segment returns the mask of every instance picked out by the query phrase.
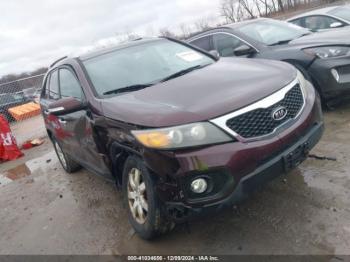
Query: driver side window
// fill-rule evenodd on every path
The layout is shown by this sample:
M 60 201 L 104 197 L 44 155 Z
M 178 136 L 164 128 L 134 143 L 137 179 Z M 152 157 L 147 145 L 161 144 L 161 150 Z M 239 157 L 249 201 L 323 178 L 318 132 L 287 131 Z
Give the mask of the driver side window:
M 81 101 L 84 97 L 81 86 L 74 74 L 69 70 L 67 69 L 60 69 L 59 72 L 60 92 L 62 98 L 73 97 Z
M 234 51 L 237 48 L 241 46 L 246 44 L 237 38 L 231 35 L 222 33 L 218 33 L 220 34 L 215 34 L 213 35 L 213 39 L 215 47 L 215 49 L 219 52 L 220 56 L 224 57 L 235 56 Z

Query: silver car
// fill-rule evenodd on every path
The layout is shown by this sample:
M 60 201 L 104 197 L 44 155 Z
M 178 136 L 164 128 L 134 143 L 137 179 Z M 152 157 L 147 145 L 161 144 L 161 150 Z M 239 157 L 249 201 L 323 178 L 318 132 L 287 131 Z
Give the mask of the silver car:
M 344 5 L 342 6 L 335 6 L 318 9 L 298 15 L 288 19 L 287 21 L 297 25 L 303 27 L 307 28 L 313 31 L 317 31 L 328 30 L 348 26 L 350 25 L 350 5 Z

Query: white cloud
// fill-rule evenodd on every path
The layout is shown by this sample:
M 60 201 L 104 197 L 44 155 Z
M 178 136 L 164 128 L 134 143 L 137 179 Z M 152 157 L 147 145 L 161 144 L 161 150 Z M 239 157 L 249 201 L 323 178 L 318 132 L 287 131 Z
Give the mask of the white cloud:
M 219 0 L 173 0 L 169 1 L 159 0 L 136 0 L 132 1 L 126 0 L 58 0 L 13 0 L 13 1 L 0 1 L 1 18 L 0 35 L 0 76 L 10 73 L 18 73 L 35 69 L 41 66 L 46 66 L 56 59 L 67 54 L 80 50 L 89 50 L 91 46 L 97 43 L 111 42 L 111 38 L 121 33 L 134 32 L 142 35 L 151 34 L 157 34 L 159 28 L 167 27 L 175 31 L 181 23 L 192 24 L 200 18 L 211 16 L 219 17 Z

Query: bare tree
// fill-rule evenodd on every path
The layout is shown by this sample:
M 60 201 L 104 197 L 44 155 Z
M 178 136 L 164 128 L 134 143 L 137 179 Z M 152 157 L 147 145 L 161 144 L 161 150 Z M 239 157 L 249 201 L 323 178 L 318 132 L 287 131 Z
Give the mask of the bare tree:
M 243 8 L 246 12 L 248 16 L 248 18 L 254 18 L 256 17 L 254 13 L 254 8 L 251 1 L 249 0 L 239 0 L 239 3 Z
M 202 18 L 196 21 L 194 25 L 197 32 L 198 31 L 203 31 L 209 29 L 211 27 L 210 24 L 210 18 L 206 17 L 208 18 Z
M 262 10 L 261 12 L 262 7 L 261 2 L 258 0 L 253 0 L 257 11 L 258 11 L 259 17 L 262 17 L 263 15 Z
M 278 11 L 280 11 L 284 12 L 284 6 L 282 0 L 277 0 L 278 6 Z
M 189 37 L 191 34 L 191 30 L 187 24 L 183 23 L 181 24 L 180 25 L 181 34 L 180 38 L 183 39 Z
M 233 23 L 239 21 L 238 17 L 237 16 L 237 10 L 239 7 L 239 2 L 238 4 L 237 0 L 222 0 L 221 4 L 220 5 L 220 14 L 225 18 L 227 22 L 229 22 Z
M 160 36 L 169 37 L 176 38 L 176 35 L 172 32 L 166 27 L 162 27 L 164 28 L 160 28 L 159 31 Z

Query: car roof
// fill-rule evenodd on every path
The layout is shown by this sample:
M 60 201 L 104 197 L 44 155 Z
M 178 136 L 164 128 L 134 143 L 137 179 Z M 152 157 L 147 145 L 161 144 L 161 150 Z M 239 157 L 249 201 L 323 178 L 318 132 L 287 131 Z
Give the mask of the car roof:
M 61 65 L 65 64 L 70 63 L 74 60 L 83 60 L 81 61 L 87 60 L 94 57 L 107 53 L 117 50 L 133 46 L 136 46 L 145 43 L 155 41 L 157 41 L 165 38 L 157 37 L 151 37 L 149 38 L 139 38 L 121 43 L 112 45 L 111 46 L 93 50 L 80 55 L 66 56 L 63 57 L 57 60 L 52 64 L 51 63 L 50 69 L 52 69 Z
M 103 54 L 108 53 L 112 51 L 123 49 L 129 47 L 140 45 L 145 43 L 157 41 L 158 40 L 162 38 L 156 37 L 151 37 L 149 38 L 139 38 L 129 41 L 114 45 L 104 48 L 92 51 L 84 54 L 77 57 L 78 58 L 81 60 L 86 60 Z
M 270 18 L 258 18 L 254 19 L 246 20 L 242 21 L 233 23 L 220 26 L 208 29 L 195 34 L 185 40 L 187 42 L 192 41 L 197 38 L 200 37 L 205 34 L 214 30 L 221 29 L 232 29 L 234 30 L 242 26 L 260 21 L 269 20 L 273 20 Z
M 224 26 L 221 27 L 226 28 L 228 27 L 234 29 L 238 28 L 245 25 L 258 22 L 260 21 L 269 20 L 273 20 L 270 18 L 258 18 L 254 19 L 246 20 L 234 23 L 228 24 Z
M 329 13 L 331 11 L 337 8 L 341 7 L 343 7 L 338 5 L 336 6 L 327 7 L 323 8 L 317 9 L 307 12 L 297 15 L 287 19 L 287 21 L 289 21 L 302 17 L 313 15 L 325 15 Z

